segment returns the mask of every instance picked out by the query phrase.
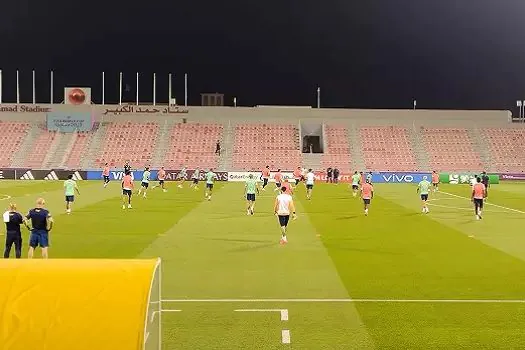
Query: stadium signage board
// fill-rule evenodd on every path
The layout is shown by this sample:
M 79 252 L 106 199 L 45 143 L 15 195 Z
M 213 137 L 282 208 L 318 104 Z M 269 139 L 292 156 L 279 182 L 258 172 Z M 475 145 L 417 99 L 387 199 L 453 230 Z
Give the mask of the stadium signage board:
M 86 171 L 86 180 L 100 180 L 102 177 L 102 171 Z M 166 170 L 166 181 L 173 181 L 177 180 L 180 170 Z M 124 178 L 124 171 L 110 171 L 110 179 L 120 181 Z M 228 172 L 215 172 L 217 175 L 217 181 L 228 181 Z M 139 181 L 143 178 L 144 171 L 133 171 L 132 176 L 134 180 Z M 156 181 L 158 172 L 156 169 L 151 171 L 150 181 Z M 193 174 L 194 170 L 188 169 L 186 176 L 186 180 L 190 180 Z M 204 180 L 205 171 L 201 171 L 199 175 L 199 180 Z
M 412 173 L 382 172 L 377 173 L 372 173 L 372 182 L 375 183 L 419 183 L 426 176 L 430 182 L 431 177 L 431 173 Z
M 0 105 L 0 112 L 11 113 L 47 113 L 51 112 L 52 108 L 48 107 L 43 107 L 38 105 L 26 104 L 19 104 L 13 105 L 15 104 L 11 105 Z
M 500 180 L 515 181 L 524 181 L 525 179 L 525 173 L 500 173 L 499 176 Z
M 56 112 L 48 113 L 47 112 L 46 119 L 47 130 L 53 131 L 57 131 L 66 133 L 70 133 L 78 131 L 91 131 L 93 124 L 92 117 L 91 113 L 87 112 L 76 112 L 72 113 Z
M 251 174 L 255 177 L 254 178 L 262 182 L 261 177 L 261 172 L 259 171 L 254 171 L 252 172 L 228 172 L 227 175 L 227 181 L 234 182 L 244 182 L 248 179 L 250 174 Z M 293 178 L 293 172 L 289 172 L 285 171 L 287 172 L 281 172 L 281 173 L 285 179 L 289 178 Z M 274 173 L 272 173 L 269 182 L 275 182 L 275 179 L 273 177 Z
M 467 173 L 441 173 L 439 177 L 441 183 L 458 184 L 471 184 L 473 180 L 477 174 Z M 496 174 L 489 174 L 489 184 L 498 184 L 500 179 L 500 175 Z

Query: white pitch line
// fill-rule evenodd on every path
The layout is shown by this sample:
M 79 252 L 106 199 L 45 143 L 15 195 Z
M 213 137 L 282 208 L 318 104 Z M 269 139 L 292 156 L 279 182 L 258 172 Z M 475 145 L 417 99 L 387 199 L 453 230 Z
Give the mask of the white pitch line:
M 282 330 L 282 343 L 285 344 L 290 344 L 291 342 L 290 331 L 288 330 Z
M 283 309 L 280 311 L 281 315 L 281 321 L 288 321 L 289 317 L 288 313 L 288 309 Z
M 324 299 L 318 298 L 316 299 L 171 299 L 163 300 L 163 302 L 170 303 L 251 303 L 255 302 L 266 303 L 349 303 L 484 303 L 491 304 L 504 303 L 525 304 L 525 299 Z M 273 311 L 279 311 L 282 309 L 276 309 Z
M 281 321 L 287 321 L 289 320 L 289 316 L 288 309 L 236 309 L 235 312 L 278 312 L 280 313 Z
M 518 213 L 525 214 L 525 212 L 523 211 L 507 207 L 502 206 L 488 202 L 485 202 L 486 205 L 490 205 L 503 209 L 510 211 L 516 212 Z M 440 191 L 440 193 L 441 193 L 458 198 L 460 198 L 470 200 L 470 198 L 446 192 Z

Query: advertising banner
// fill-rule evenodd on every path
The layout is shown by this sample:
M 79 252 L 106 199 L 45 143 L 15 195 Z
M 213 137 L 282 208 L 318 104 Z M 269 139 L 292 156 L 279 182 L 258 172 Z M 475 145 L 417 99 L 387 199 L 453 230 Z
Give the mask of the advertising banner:
M 47 130 L 52 131 L 58 131 L 68 133 L 79 131 L 91 131 L 93 123 L 92 116 L 91 112 L 53 112 L 51 113 L 47 113 L 46 120 Z
M 503 173 L 499 174 L 499 179 L 503 181 L 525 181 L 525 173 Z
M 15 174 L 15 170 L 13 169 L 0 169 L 0 180 L 12 180 L 16 179 Z
M 86 174 L 88 180 L 98 180 L 102 179 L 102 170 L 98 171 L 88 171 Z M 180 170 L 166 170 L 166 181 L 173 181 L 177 180 Z M 110 171 L 110 180 L 114 180 L 121 181 L 124 176 L 124 171 Z M 217 176 L 217 181 L 228 181 L 228 172 L 216 172 Z M 144 171 L 132 171 L 132 176 L 135 181 L 139 181 L 143 178 Z M 157 180 L 158 170 L 152 170 L 150 180 L 153 181 Z M 187 171 L 186 176 L 186 180 L 190 180 L 195 170 L 191 169 Z M 200 180 L 204 180 L 206 171 L 200 171 L 199 176 Z
M 261 172 L 259 171 L 255 171 L 253 172 L 228 172 L 228 180 L 226 181 L 235 182 L 245 182 L 248 178 L 250 174 L 253 174 L 254 178 L 262 182 L 261 177 Z M 293 178 L 293 173 L 291 172 L 281 172 L 281 175 L 282 173 L 284 179 L 291 178 Z M 275 182 L 275 180 L 272 176 L 276 173 L 271 173 L 271 177 L 269 181 L 270 182 Z
M 427 180 L 431 181 L 431 172 L 425 173 L 420 173 L 398 172 L 380 172 L 378 173 L 372 173 L 372 182 L 375 183 L 418 183 L 422 181 L 424 176 L 426 176 Z
M 77 181 L 86 179 L 87 175 L 86 171 L 78 171 L 56 170 L 38 170 L 26 169 L 22 170 L 15 170 L 15 179 L 26 180 L 67 180 L 69 175 L 73 175 L 73 179 Z
M 440 173 L 440 183 L 459 184 L 471 184 L 473 179 L 479 174 L 460 173 Z M 500 177 L 498 174 L 488 174 L 489 178 L 489 184 L 499 184 Z

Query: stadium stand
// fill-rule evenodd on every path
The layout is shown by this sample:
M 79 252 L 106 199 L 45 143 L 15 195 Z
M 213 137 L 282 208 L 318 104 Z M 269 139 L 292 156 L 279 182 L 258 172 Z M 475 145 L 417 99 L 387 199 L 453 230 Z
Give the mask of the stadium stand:
M 475 151 L 473 143 L 466 128 L 433 128 L 421 127 L 421 133 L 429 156 L 431 168 L 441 171 L 478 171 L 484 168 L 479 153 Z
M 289 124 L 243 124 L 235 126 L 233 157 L 233 168 L 243 170 L 259 170 L 268 165 L 272 169 L 283 168 L 281 169 L 294 168 L 301 164 L 301 156 L 299 140 L 299 132 L 296 126 Z
M 406 128 L 397 126 L 373 126 L 371 127 L 364 127 L 360 128 L 360 135 L 366 170 L 381 171 L 417 171 L 417 166 L 411 143 Z
M 170 136 L 170 144 L 162 163 L 166 168 L 173 169 L 179 169 L 183 166 L 192 169 L 198 167 L 202 169 L 212 168 L 216 169 L 218 165 L 219 155 L 215 154 L 216 141 L 222 140 L 223 126 L 219 124 L 209 123 L 178 123 L 173 126 Z
M 0 119 L 0 167 L 9 167 L 12 162 L 14 154 L 19 150 L 24 140 L 27 135 L 30 125 L 29 123 L 20 122 L 2 121 Z
M 87 132 L 79 132 L 74 135 L 74 139 L 72 144 L 70 147 L 70 151 L 67 155 L 67 160 L 65 166 L 70 169 L 79 169 L 81 164 L 81 160 L 89 146 L 93 135 L 93 133 Z
M 46 157 L 50 152 L 51 148 L 55 141 L 57 137 L 57 132 L 44 130 L 41 130 L 31 147 L 31 149 L 24 161 L 22 166 L 34 169 L 41 169 L 43 164 Z
M 106 161 L 112 166 L 121 166 L 126 160 L 130 160 L 134 167 L 143 167 L 151 164 L 153 150 L 159 127 L 157 123 L 151 122 L 139 123 L 141 122 L 114 122 L 108 126 L 106 132 L 99 158 L 96 159 L 96 165 L 101 168 Z
M 335 125 L 326 125 L 325 130 L 326 146 L 325 151 L 321 159 L 321 165 L 323 169 L 328 167 L 337 168 L 342 172 L 348 172 L 352 171 L 351 150 L 349 139 L 348 130 L 345 126 Z
M 492 169 L 501 172 L 517 173 L 518 172 L 525 172 L 525 128 L 487 128 L 482 130 L 482 135 L 486 141 L 489 147 L 491 160 L 490 165 Z

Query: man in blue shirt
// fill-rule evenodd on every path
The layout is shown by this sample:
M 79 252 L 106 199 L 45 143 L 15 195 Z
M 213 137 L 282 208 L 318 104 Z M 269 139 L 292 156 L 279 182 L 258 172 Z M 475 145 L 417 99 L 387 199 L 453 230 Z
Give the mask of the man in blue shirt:
M 44 259 L 48 259 L 49 233 L 53 226 L 53 219 L 49 211 L 44 208 L 45 202 L 43 198 L 39 198 L 36 203 L 36 207 L 30 210 L 26 217 L 26 222 L 30 223 L 31 231 L 28 256 L 29 259 L 33 258 L 34 251 L 39 245 L 42 249 L 42 256 Z
M 16 204 L 10 204 L 9 208 L 10 209 L 3 214 L 3 220 L 6 225 L 6 240 L 4 254 L 4 258 L 9 258 L 11 249 L 14 243 L 15 249 L 15 256 L 17 259 L 21 258 L 22 238 L 20 227 L 24 222 L 23 218 L 21 214 L 17 212 L 16 208 Z

